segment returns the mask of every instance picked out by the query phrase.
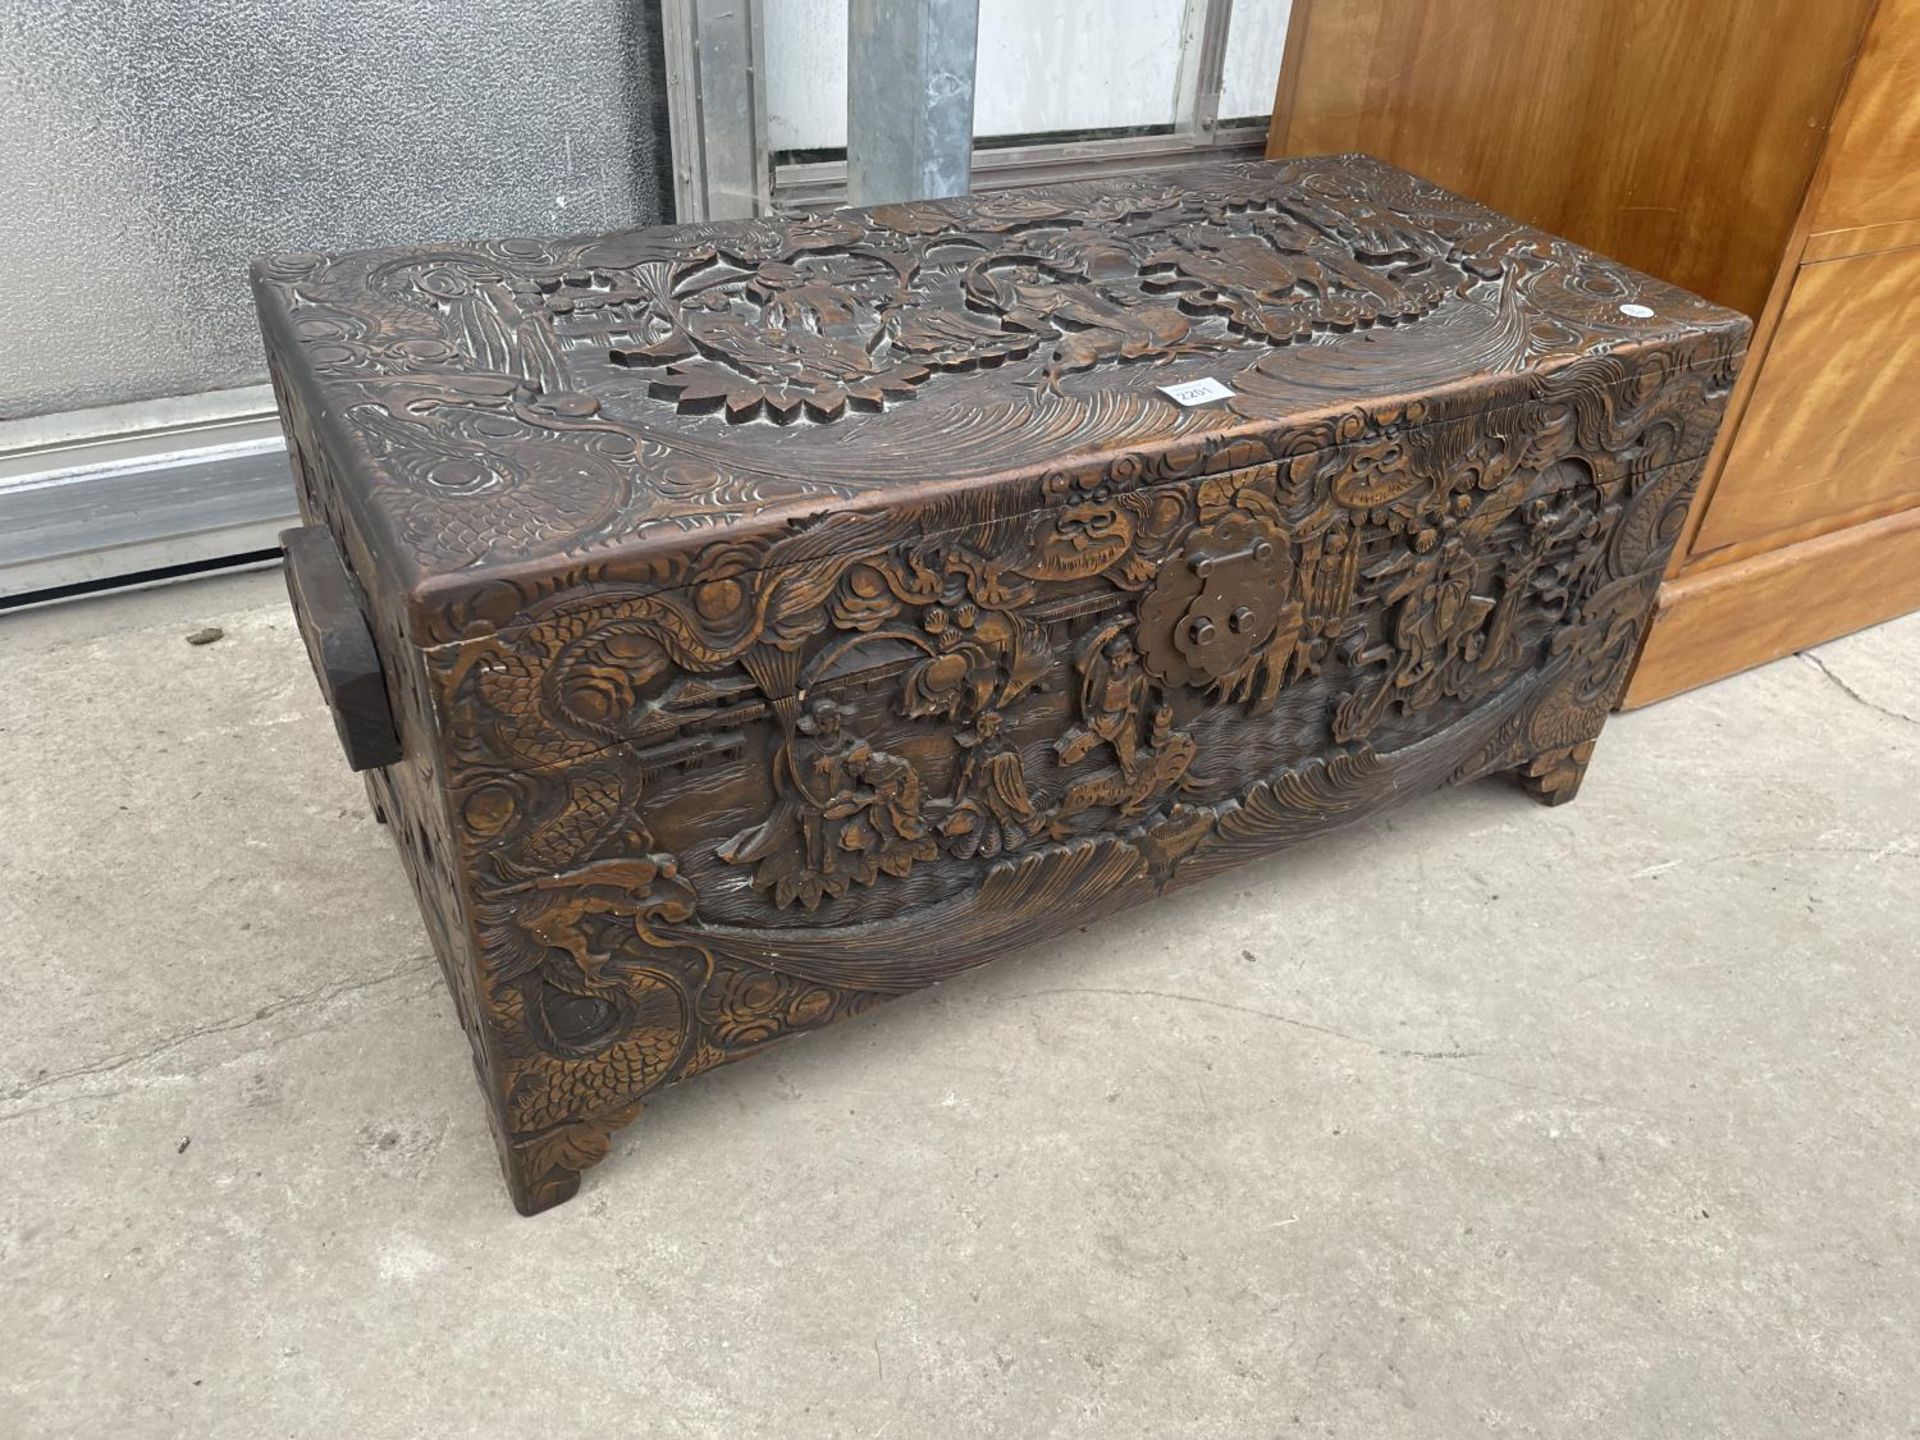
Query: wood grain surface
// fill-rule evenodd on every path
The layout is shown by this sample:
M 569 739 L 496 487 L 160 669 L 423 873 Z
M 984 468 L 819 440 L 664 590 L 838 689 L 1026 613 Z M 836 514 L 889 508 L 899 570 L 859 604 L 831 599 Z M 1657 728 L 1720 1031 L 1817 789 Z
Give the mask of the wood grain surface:
M 1762 309 L 1822 149 L 1825 134 L 1872 0 L 1553 0 L 1295 0 L 1295 41 L 1287 50 L 1268 154 L 1362 149 L 1753 316 Z
M 1740 317 L 1366 158 L 1345 156 L 1056 187 L 821 216 L 263 262 L 256 288 L 304 508 L 363 580 L 404 753 L 369 781 L 408 867 L 476 1055 L 515 1203 L 530 1212 L 564 1200 L 654 1089 L 1454 782 L 1505 771 L 1543 802 L 1571 799 L 1620 688 L 1745 349 Z M 1214 397 L 1185 404 L 1164 388 L 1203 378 Z
M 1881 0 L 1855 67 L 1855 79 L 1836 118 L 1828 149 L 1821 190 L 1813 207 L 1813 230 L 1817 236 L 1920 221 L 1920 0 Z
M 1802 267 L 1727 460 L 1727 475 L 1706 514 L 1695 545 L 1696 560 L 1708 564 L 1742 557 L 1730 550 L 1788 532 L 1840 525 L 1920 502 L 1920 249 L 1909 249 Z
M 1920 248 L 1920 218 L 1810 234 L 1801 252 L 1801 262 L 1810 264 L 1862 255 L 1876 254 L 1901 249 Z
M 1911 508 L 1806 541 L 1761 552 L 1746 560 L 1668 581 L 1660 590 L 1659 610 L 1623 703 L 1629 708 L 1644 705 L 1920 608 L 1920 509 Z

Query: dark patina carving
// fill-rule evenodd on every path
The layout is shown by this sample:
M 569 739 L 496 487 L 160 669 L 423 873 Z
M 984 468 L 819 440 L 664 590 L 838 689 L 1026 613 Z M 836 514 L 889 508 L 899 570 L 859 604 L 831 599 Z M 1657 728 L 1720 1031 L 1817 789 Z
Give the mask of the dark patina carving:
M 1739 318 L 1368 160 L 1338 157 L 558 242 L 534 241 L 265 261 L 256 284 L 308 520 L 327 527 L 364 592 L 403 754 L 369 779 L 409 866 L 487 1085 L 516 1202 L 529 1211 L 564 1200 L 651 1090 L 1072 926 L 1450 783 L 1507 770 L 1550 804 L 1572 797 L 1627 668 L 1745 345 Z M 1226 402 L 1184 408 L 1160 388 L 1205 375 L 1228 388 Z

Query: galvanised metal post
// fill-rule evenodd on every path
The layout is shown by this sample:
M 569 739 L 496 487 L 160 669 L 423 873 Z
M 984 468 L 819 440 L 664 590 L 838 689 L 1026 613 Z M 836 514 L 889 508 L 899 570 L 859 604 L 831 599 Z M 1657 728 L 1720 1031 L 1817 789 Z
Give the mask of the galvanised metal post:
M 978 26 L 978 0 L 849 0 L 848 139 L 849 203 L 867 205 L 964 194 L 969 189 Z

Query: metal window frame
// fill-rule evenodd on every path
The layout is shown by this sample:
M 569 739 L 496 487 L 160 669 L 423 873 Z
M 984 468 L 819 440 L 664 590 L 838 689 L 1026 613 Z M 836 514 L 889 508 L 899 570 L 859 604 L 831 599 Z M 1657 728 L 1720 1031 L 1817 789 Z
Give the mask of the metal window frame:
M 1203 144 L 1210 143 L 1218 127 L 1227 42 L 1231 26 L 1233 0 L 1187 0 L 1183 17 L 1174 102 L 1175 132 Z
M 761 0 L 664 0 L 665 53 L 679 220 L 719 218 L 715 197 L 736 199 L 728 216 L 836 207 L 848 203 L 847 164 L 843 159 L 778 162 L 769 150 Z M 1185 0 L 1170 134 L 1101 136 L 972 149 L 971 188 L 982 190 L 1169 168 L 1211 159 L 1255 159 L 1265 153 L 1266 121 L 1222 123 L 1218 114 L 1234 0 Z
M 764 75 L 764 41 L 761 0 L 663 0 L 661 8 L 669 123 L 675 185 L 676 219 L 682 223 L 747 217 L 768 212 L 770 167 Z
M 1149 172 L 1212 160 L 1252 160 L 1264 157 L 1267 134 L 1266 122 L 1217 126 L 1205 145 L 1178 134 L 1108 137 L 1046 142 L 974 150 L 970 186 L 978 192 L 1086 178 Z M 847 166 L 844 160 L 778 164 L 774 172 L 772 208 L 780 212 L 829 208 L 847 204 Z

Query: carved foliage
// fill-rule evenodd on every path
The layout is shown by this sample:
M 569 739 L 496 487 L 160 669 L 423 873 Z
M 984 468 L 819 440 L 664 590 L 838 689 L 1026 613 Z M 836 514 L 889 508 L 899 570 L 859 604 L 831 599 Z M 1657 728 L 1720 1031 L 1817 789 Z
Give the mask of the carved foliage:
M 1627 666 L 1734 370 L 1732 329 L 1637 337 L 1617 307 L 1638 277 L 1367 161 L 1339 158 L 1209 170 L 1187 184 L 1145 180 L 571 241 L 271 263 L 261 274 L 278 348 L 301 358 L 298 447 L 345 457 L 339 470 L 306 458 L 310 504 L 342 533 L 367 525 L 363 578 L 400 576 L 379 599 L 383 647 L 415 640 L 404 703 L 416 751 L 384 781 L 490 1086 L 524 1207 L 561 1200 L 653 1089 L 1103 913 L 1458 779 L 1514 768 L 1546 799 L 1570 796 Z M 1142 371 L 1203 355 L 1235 393 L 1214 410 L 1179 411 Z
M 710 613 L 787 614 L 781 634 L 683 626 L 701 610 L 678 593 L 572 612 L 537 665 L 518 677 L 473 663 L 451 675 L 453 708 L 524 756 L 560 730 L 595 744 L 546 780 L 500 771 L 464 792 L 465 825 L 489 846 L 481 914 L 496 1028 L 510 1036 L 509 1109 L 532 1164 L 586 1156 L 646 1090 L 789 1033 L 836 1020 L 885 992 L 886 958 L 862 959 L 870 936 L 916 944 L 900 922 L 868 923 L 859 896 L 911 888 L 936 952 L 971 965 L 1003 943 L 981 881 L 1000 874 L 1004 906 L 1115 904 L 1378 809 L 1400 793 L 1467 772 L 1520 764 L 1543 796 L 1570 794 L 1650 600 L 1662 552 L 1663 513 L 1684 499 L 1687 476 L 1581 449 L 1566 429 L 1558 441 L 1463 467 L 1451 442 L 1413 432 L 1387 458 L 1363 450 L 1309 476 L 1269 463 L 1189 486 L 1117 493 L 1072 481 L 1053 509 L 783 571 L 742 571 Z M 686 834 L 678 791 L 641 782 L 649 745 L 687 745 L 689 714 L 711 735 L 760 726 L 770 735 L 759 818 L 711 839 L 702 874 L 740 873 L 767 906 L 755 928 L 705 922 L 682 860 L 657 850 L 651 814 L 669 815 Z M 1195 778 L 1205 742 L 1197 719 L 1226 713 L 1257 729 L 1265 714 L 1317 732 L 1336 748 L 1295 752 L 1295 769 L 1228 787 Z M 819 958 L 777 918 L 789 908 L 821 920 Z M 798 583 L 817 601 L 805 615 L 774 597 Z M 1399 748 L 1443 730 L 1447 745 Z
M 688 414 L 722 413 L 729 421 L 826 422 L 907 399 L 938 373 L 971 371 L 1036 357 L 1043 384 L 1094 366 L 1174 357 L 1246 344 L 1287 345 L 1321 332 L 1414 322 L 1475 277 L 1455 265 L 1449 242 L 1408 229 L 1391 248 L 1373 249 L 1340 233 L 1343 217 L 1330 197 L 1277 194 L 1246 172 L 1211 189 L 1154 187 L 1150 182 L 1077 206 L 1071 188 L 1025 199 L 1014 214 L 987 198 L 882 208 L 868 221 L 841 214 L 733 228 L 684 246 L 672 258 L 596 257 L 621 263 L 562 268 L 530 286 L 566 346 L 603 346 L 608 362 L 648 378 L 649 392 Z
M 936 478 L 1004 473 L 1011 505 L 1038 456 L 1095 455 L 1168 478 L 1230 467 L 1205 461 L 1227 432 L 1261 421 L 1279 454 L 1358 439 L 1380 416 L 1363 408 L 1323 420 L 1329 402 L 1431 391 L 1447 352 L 1485 373 L 1488 405 L 1528 396 L 1527 374 L 1673 338 L 1679 321 L 1725 326 L 1724 313 L 1362 157 L 1320 157 L 1025 191 L 829 215 L 730 222 L 567 241 L 513 241 L 336 256 L 289 255 L 262 262 L 256 279 L 272 346 L 296 365 L 365 477 L 363 501 L 399 566 L 442 578 L 439 605 L 479 605 L 498 626 L 485 571 L 545 557 L 559 570 L 585 554 L 621 557 L 621 578 L 655 588 L 672 583 L 696 536 L 766 537 L 819 518 L 823 501 L 905 493 Z M 1156 387 L 1204 371 L 1236 394 L 1222 406 L 1180 410 Z M 418 615 L 416 638 L 430 644 L 462 634 L 459 615 Z M 1738 347 L 1725 330 L 1690 337 L 1675 360 Z M 1657 322 L 1623 319 L 1624 300 L 1657 304 Z

